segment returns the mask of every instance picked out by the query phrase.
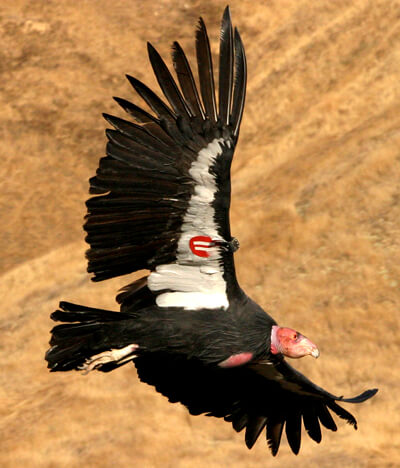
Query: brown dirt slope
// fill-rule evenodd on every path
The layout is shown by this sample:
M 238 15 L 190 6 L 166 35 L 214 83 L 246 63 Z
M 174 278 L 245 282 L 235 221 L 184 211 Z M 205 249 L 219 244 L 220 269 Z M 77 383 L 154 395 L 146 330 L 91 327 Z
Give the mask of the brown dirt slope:
M 93 285 L 85 272 L 83 233 L 81 227 L 88 182 L 104 149 L 102 112 L 118 112 L 110 96 L 132 97 L 123 75 L 128 72 L 155 86 L 145 52 L 145 40 L 150 40 L 166 57 L 172 40 L 179 39 L 186 51 L 193 53 L 193 28 L 200 13 L 206 20 L 214 47 L 218 36 L 219 19 L 226 2 L 189 0 L 185 3 L 161 0 L 148 7 L 147 2 L 123 0 L 63 1 L 16 0 L 0 5 L 0 104 L 2 151 L 0 215 L 2 220 L 1 257 L 0 382 L 0 466 L 5 467 L 214 467 L 229 466 L 400 467 L 400 383 L 398 366 L 400 285 L 400 2 L 387 0 L 322 1 L 305 0 L 231 1 L 232 13 L 247 48 L 249 71 L 248 97 L 240 141 L 233 168 L 232 230 L 242 243 L 237 255 L 238 275 L 243 287 L 281 323 L 297 328 L 318 343 L 323 354 L 318 361 L 304 360 L 296 364 L 312 378 L 335 393 L 350 395 L 375 385 L 381 390 L 375 399 L 352 409 L 360 422 L 357 433 L 342 423 L 337 434 L 324 433 L 320 447 L 305 438 L 300 456 L 292 456 L 285 442 L 278 457 L 272 460 L 262 439 L 250 453 L 239 436 L 224 422 L 202 417 L 190 418 L 182 406 L 172 404 L 138 381 L 131 365 L 107 375 L 48 374 L 43 359 L 51 324 L 47 316 L 61 299 L 114 308 L 113 297 L 126 278 Z

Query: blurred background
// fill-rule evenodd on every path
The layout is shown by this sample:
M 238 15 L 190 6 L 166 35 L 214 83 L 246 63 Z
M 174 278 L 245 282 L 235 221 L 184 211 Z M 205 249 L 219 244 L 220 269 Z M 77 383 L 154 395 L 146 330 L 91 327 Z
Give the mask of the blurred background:
M 98 160 L 104 153 L 106 124 L 100 112 L 123 115 L 111 98 L 115 95 L 140 102 L 123 76 L 128 72 L 158 90 L 146 54 L 146 41 L 150 41 L 169 62 L 170 44 L 178 39 L 192 61 L 194 57 L 194 30 L 200 14 L 206 22 L 214 53 L 218 50 L 219 24 L 226 1 L 197 0 L 148 2 L 131 0 L 52 1 L 16 0 L 0 4 L 0 86 L 1 182 L 0 213 L 1 225 L 0 292 L 3 304 L 0 319 L 0 467 L 23 467 L 277 467 L 400 467 L 400 381 L 399 376 L 400 230 L 400 2 L 387 0 L 305 0 L 231 1 L 231 13 L 244 41 L 248 62 L 248 94 L 240 138 L 233 165 L 232 231 L 242 245 L 236 256 L 239 282 L 280 324 L 298 329 L 319 345 L 321 356 L 317 361 L 305 358 L 294 365 L 330 392 L 352 396 L 368 388 L 379 387 L 378 396 L 359 406 L 346 406 L 359 420 L 358 432 L 340 420 L 338 433 L 324 432 L 320 446 L 304 435 L 300 456 L 294 457 L 284 441 L 277 457 L 272 459 L 262 435 L 251 452 L 244 446 L 244 434 L 236 434 L 226 422 L 202 416 L 190 417 L 180 404 L 173 405 L 139 380 L 132 364 L 108 374 L 49 374 L 43 359 L 52 325 L 49 316 L 61 299 L 116 310 L 115 295 L 132 277 L 92 284 L 86 271 L 84 234 L 82 228 L 89 177 L 94 174 Z

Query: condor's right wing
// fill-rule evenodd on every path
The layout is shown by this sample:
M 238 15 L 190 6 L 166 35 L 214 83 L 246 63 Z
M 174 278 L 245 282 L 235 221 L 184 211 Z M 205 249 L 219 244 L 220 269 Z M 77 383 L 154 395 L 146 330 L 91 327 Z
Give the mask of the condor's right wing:
M 190 66 L 181 47 L 175 41 L 172 54 L 173 63 L 178 79 L 177 83 L 157 51 L 148 43 L 148 51 L 151 64 L 166 101 L 162 100 L 151 90 L 137 79 L 128 76 L 130 83 L 154 113 L 150 113 L 124 99 L 115 98 L 135 123 L 105 114 L 106 119 L 115 128 L 107 130 L 107 156 L 101 159 L 96 175 L 90 181 L 90 192 L 96 195 L 87 201 L 88 213 L 84 227 L 90 247 L 87 253 L 88 271 L 94 273 L 93 281 L 99 281 L 143 269 L 151 270 L 149 277 L 129 287 L 120 297 L 121 302 L 145 288 L 160 307 L 211 308 L 228 308 L 231 294 L 239 290 L 234 270 L 233 253 L 239 245 L 230 233 L 229 214 L 231 188 L 230 179 L 230 167 L 238 136 L 245 100 L 246 78 L 246 63 L 243 45 L 237 30 L 233 30 L 228 6 L 222 18 L 220 46 L 218 104 L 216 99 L 212 60 L 206 28 L 201 17 L 196 34 L 196 46 L 200 91 L 198 91 Z

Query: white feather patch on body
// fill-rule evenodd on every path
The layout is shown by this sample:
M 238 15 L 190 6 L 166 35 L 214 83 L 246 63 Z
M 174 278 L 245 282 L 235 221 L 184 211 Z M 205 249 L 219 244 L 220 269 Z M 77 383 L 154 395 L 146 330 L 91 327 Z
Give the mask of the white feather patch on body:
M 199 152 L 197 158 L 190 167 L 189 172 L 196 184 L 181 226 L 182 233 L 178 242 L 177 255 L 177 262 L 172 264 L 160 265 L 148 276 L 148 287 L 154 292 L 164 290 L 169 290 L 157 296 L 156 303 L 161 307 L 182 307 L 186 309 L 217 308 L 228 308 L 229 304 L 226 292 L 226 285 L 220 260 L 219 250 L 218 246 L 210 247 L 204 246 L 208 253 L 209 257 L 201 257 L 195 254 L 190 250 L 189 243 L 192 238 L 198 236 L 206 236 L 214 240 L 222 240 L 214 219 L 215 211 L 212 205 L 218 189 L 215 178 L 209 171 L 215 160 L 223 151 L 221 145 L 227 143 L 223 138 L 214 140 Z

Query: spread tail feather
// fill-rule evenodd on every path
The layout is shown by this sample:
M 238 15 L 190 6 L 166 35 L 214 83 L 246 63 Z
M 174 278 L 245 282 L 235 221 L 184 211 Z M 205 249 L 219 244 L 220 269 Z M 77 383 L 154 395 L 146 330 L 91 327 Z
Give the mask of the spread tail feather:
M 50 349 L 46 353 L 45 358 L 48 363 L 48 367 L 52 372 L 57 371 L 80 370 L 94 356 L 106 351 L 119 349 L 132 344 L 127 337 L 126 344 L 122 339 L 128 324 L 132 322 L 132 315 L 123 313 L 87 307 L 66 302 L 60 302 L 59 309 L 51 314 L 52 320 L 65 322 L 54 327 L 51 331 Z M 117 361 L 98 366 L 92 366 L 104 371 L 110 371 L 122 364 Z

